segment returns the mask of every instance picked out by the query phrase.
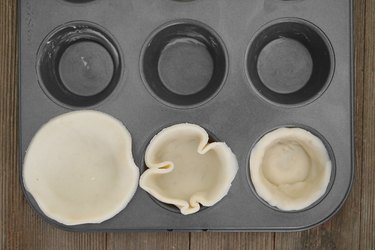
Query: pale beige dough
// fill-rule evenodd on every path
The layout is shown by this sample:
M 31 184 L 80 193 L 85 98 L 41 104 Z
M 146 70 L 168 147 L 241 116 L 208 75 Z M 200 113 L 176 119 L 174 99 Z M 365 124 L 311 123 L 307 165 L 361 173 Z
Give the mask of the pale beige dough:
M 55 117 L 39 129 L 29 145 L 24 161 L 23 170 L 23 181 L 26 189 L 34 198 L 45 215 L 65 225 L 74 225 L 86 223 L 99 223 L 114 216 L 126 207 L 137 189 L 139 176 L 139 170 L 134 162 L 132 154 L 132 143 L 130 134 L 122 123 L 109 115 L 95 111 L 75 111 Z
M 220 200 L 227 194 L 238 169 L 236 157 L 225 143 L 219 142 L 208 143 L 209 137 L 206 131 L 197 125 L 191 124 L 177 124 L 163 130 L 152 139 L 146 150 L 145 157 L 145 163 L 149 169 L 144 172 L 140 179 L 140 186 L 149 193 L 162 202 L 175 205 L 180 209 L 181 213 L 186 215 L 197 212 L 200 208 L 200 204 L 206 206 L 212 206 Z
M 304 209 L 319 199 L 325 193 L 330 180 L 331 172 L 331 162 L 327 151 L 321 140 L 306 130 L 299 128 L 279 128 L 269 133 L 262 137 L 252 150 L 250 158 L 250 172 L 252 182 L 258 195 L 271 205 L 287 211 Z

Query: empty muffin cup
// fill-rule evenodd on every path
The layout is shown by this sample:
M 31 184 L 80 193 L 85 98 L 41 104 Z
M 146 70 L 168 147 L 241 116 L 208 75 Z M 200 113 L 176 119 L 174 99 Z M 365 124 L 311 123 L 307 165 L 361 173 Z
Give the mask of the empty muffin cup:
M 308 102 L 314 99 L 325 90 L 329 83 L 333 73 L 334 63 L 332 47 L 323 32 L 310 23 L 299 19 L 281 19 L 269 24 L 257 33 L 248 48 L 246 64 L 248 75 L 253 86 L 261 96 L 275 103 L 289 105 L 294 105 Z
M 200 210 L 200 205 L 208 207 L 214 205 L 222 199 L 228 192 L 232 182 L 237 172 L 238 166 L 236 158 L 229 147 L 225 143 L 219 142 L 215 142 L 209 143 L 209 137 L 206 131 L 198 125 L 185 123 L 174 125 L 164 129 L 160 132 L 152 139 L 147 148 L 145 154 L 145 163 L 148 168 L 142 175 L 140 179 L 140 187 L 146 191 L 162 203 L 171 204 L 178 208 L 182 214 L 186 215 L 195 213 Z
M 87 22 L 72 22 L 56 28 L 43 42 L 38 52 L 37 59 L 37 71 L 40 85 L 53 100 L 71 107 L 86 107 L 95 105 L 106 99 L 113 91 L 116 87 L 121 76 L 122 64 L 119 47 L 111 36 L 102 28 L 95 24 Z
M 141 64 L 141 73 L 147 89 L 160 101 L 170 105 L 182 107 L 196 106 L 205 102 L 212 98 L 220 89 L 224 83 L 227 72 L 227 54 L 223 43 L 219 37 L 211 28 L 204 24 L 193 20 L 181 20 L 166 24 L 154 32 L 146 43 L 142 53 Z
M 132 198 L 138 186 L 139 170 L 134 162 L 132 154 L 132 141 L 130 133 L 121 122 L 109 115 L 97 111 L 85 110 L 66 113 L 52 119 L 40 128 L 33 138 L 28 148 L 24 159 L 22 176 L 25 189 L 30 193 L 44 214 L 55 221 L 67 225 L 75 225 L 89 223 L 100 223 L 111 218 L 124 209 Z
M 327 191 L 333 175 L 333 169 L 331 157 L 324 143 L 316 136 L 307 130 L 300 128 L 279 128 L 264 135 L 256 144 L 251 151 L 249 162 L 249 166 L 251 182 L 258 196 L 272 206 L 285 211 L 293 211 L 305 209 L 323 197 Z

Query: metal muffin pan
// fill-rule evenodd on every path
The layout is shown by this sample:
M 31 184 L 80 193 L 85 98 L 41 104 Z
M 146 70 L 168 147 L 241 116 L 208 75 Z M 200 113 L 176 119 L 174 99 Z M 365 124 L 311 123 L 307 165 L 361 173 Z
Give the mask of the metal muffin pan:
M 176 123 L 186 122 L 198 124 L 209 132 L 212 139 L 226 142 L 237 156 L 239 169 L 228 195 L 214 206 L 202 209 L 198 213 L 186 216 L 179 214 L 175 208 L 158 202 L 139 187 L 128 207 L 111 219 L 99 224 L 87 224 L 75 226 L 64 226 L 46 217 L 41 211 L 32 196 L 25 191 L 26 198 L 34 209 L 48 221 L 67 230 L 78 231 L 163 230 L 283 231 L 308 229 L 327 220 L 341 207 L 349 192 L 354 175 L 353 152 L 353 107 L 352 2 L 337 0 L 256 0 L 252 1 L 202 0 L 181 1 L 165 0 L 140 0 L 136 1 L 110 0 L 19 0 L 20 54 L 20 163 L 21 170 L 26 150 L 36 131 L 51 118 L 73 110 L 92 109 L 108 113 L 123 122 L 132 135 L 134 160 L 142 173 L 145 169 L 144 152 L 151 138 L 163 128 Z M 263 134 L 283 126 L 304 128 L 321 138 L 328 150 L 333 164 L 332 178 L 326 194 L 310 207 L 300 211 L 284 212 L 268 205 L 255 192 L 250 179 L 248 166 L 250 150 Z

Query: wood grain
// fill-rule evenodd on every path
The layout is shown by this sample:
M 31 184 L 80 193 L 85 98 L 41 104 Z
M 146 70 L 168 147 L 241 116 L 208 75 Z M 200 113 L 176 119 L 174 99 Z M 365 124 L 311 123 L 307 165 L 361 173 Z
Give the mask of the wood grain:
M 191 250 L 202 250 L 211 249 L 216 250 L 225 249 L 274 249 L 274 233 L 210 233 L 191 233 L 191 243 L 190 241 Z
M 149 249 L 168 250 L 166 249 L 175 250 L 189 250 L 189 233 L 162 232 L 164 233 L 108 233 L 108 249 L 112 250 L 119 249 Z
M 333 219 L 322 225 L 309 231 L 293 233 L 113 233 L 69 233 L 56 228 L 43 221 L 33 211 L 24 199 L 19 183 L 18 153 L 17 138 L 18 113 L 17 78 L 17 65 L 16 0 L 0 0 L 0 139 L 0 249 L 184 249 L 338 249 L 375 249 L 375 210 L 374 206 L 375 192 L 375 139 L 375 21 L 375 0 L 354 0 L 355 38 L 356 43 L 355 50 L 355 123 L 356 173 L 352 192 L 343 208 Z
M 375 196 L 375 168 L 374 170 L 375 162 L 375 87 L 375 8 L 375 1 L 366 1 L 366 8 L 365 34 L 364 75 L 364 101 L 363 124 L 363 156 L 362 175 L 361 182 L 362 186 L 361 195 L 361 216 L 360 245 L 361 249 L 375 249 L 375 220 L 374 222 L 375 210 L 374 204 Z

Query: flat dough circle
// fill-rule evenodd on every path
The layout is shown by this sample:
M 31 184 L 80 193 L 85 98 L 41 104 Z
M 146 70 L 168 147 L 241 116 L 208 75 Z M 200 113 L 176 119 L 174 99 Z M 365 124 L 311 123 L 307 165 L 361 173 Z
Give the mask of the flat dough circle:
M 294 210 L 300 210 L 309 206 L 325 194 L 327 188 L 331 177 L 331 162 L 326 148 L 320 139 L 306 130 L 299 128 L 279 128 L 267 134 L 260 139 L 251 152 L 249 163 L 251 179 L 255 189 L 259 196 L 271 205 L 283 210 L 289 211 Z
M 126 207 L 136 191 L 139 177 L 139 170 L 134 162 L 131 149 L 131 137 L 128 131 L 122 123 L 109 115 L 95 111 L 74 111 L 54 118 L 41 127 L 32 140 L 29 146 L 24 160 L 23 171 L 23 181 L 26 189 L 34 198 L 45 215 L 65 225 L 74 225 L 88 223 L 99 223 L 114 216 Z
M 232 182 L 238 170 L 238 164 L 235 156 L 227 145 L 222 142 L 217 142 L 209 143 L 209 137 L 206 131 L 198 125 L 185 123 L 187 124 L 178 124 L 164 129 L 153 138 L 146 150 L 145 158 L 145 162 L 148 168 L 142 175 L 140 181 L 140 187 L 162 202 L 174 205 L 180 209 L 181 213 L 185 215 L 197 212 L 200 208 L 200 204 L 207 206 L 212 206 L 222 199 L 228 192 Z

